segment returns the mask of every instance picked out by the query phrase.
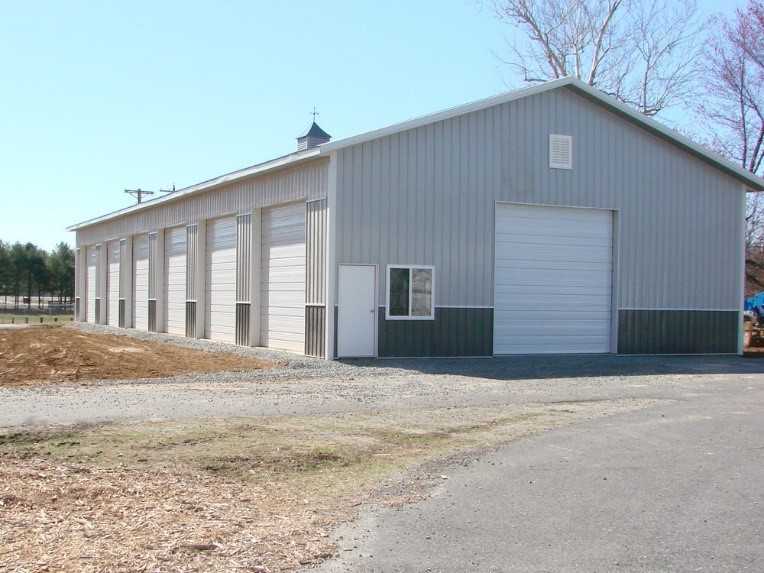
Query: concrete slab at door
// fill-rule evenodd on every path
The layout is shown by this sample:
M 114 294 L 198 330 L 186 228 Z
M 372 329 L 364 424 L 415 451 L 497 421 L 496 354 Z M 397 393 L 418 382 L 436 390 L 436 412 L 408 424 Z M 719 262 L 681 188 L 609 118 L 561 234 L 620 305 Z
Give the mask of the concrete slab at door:
M 338 357 L 367 357 L 376 355 L 376 267 L 369 265 L 340 265 L 339 270 L 338 293 Z

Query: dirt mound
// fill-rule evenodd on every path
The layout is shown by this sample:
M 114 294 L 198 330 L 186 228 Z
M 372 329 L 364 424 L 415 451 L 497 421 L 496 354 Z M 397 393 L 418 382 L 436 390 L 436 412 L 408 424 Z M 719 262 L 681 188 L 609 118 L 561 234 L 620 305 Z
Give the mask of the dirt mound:
M 90 380 L 164 377 L 179 374 L 224 371 L 238 371 L 272 367 L 273 363 L 224 352 L 205 352 L 173 345 L 140 340 L 125 336 L 88 334 L 71 328 L 53 327 L 36 327 L 32 328 L 0 329 L 0 387 L 8 387 L 44 383 L 76 382 Z

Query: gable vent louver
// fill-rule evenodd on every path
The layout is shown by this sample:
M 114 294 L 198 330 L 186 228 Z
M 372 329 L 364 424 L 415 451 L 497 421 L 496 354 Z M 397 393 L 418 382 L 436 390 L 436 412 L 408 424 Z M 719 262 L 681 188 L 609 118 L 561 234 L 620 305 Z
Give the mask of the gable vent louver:
M 550 134 L 549 139 L 549 167 L 555 169 L 572 169 L 572 136 L 555 134 Z

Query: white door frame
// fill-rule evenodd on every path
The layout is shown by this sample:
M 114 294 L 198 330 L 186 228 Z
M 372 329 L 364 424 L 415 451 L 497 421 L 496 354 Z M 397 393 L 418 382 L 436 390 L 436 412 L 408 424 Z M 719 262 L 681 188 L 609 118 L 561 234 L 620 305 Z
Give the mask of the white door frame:
M 378 274 L 378 266 L 374 264 L 340 264 L 338 270 L 338 290 L 337 341 L 337 358 L 350 357 L 376 357 L 378 350 L 378 298 L 377 294 Z M 343 354 L 340 323 L 342 310 L 342 301 L 340 297 L 340 292 L 342 288 L 342 267 L 364 267 L 373 269 L 373 295 L 372 293 L 373 307 L 370 313 L 371 317 L 372 335 L 372 352 L 367 355 L 354 355 Z

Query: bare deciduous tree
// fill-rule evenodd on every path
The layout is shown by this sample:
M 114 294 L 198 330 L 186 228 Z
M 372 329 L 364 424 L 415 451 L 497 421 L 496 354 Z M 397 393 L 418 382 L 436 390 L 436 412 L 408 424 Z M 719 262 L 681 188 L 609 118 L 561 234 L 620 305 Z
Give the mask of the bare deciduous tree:
M 716 151 L 754 174 L 761 174 L 764 160 L 764 0 L 750 0 L 746 9 L 737 9 L 730 19 L 718 15 L 713 21 L 713 31 L 706 46 L 704 61 L 704 78 L 707 92 L 704 105 L 699 106 L 699 113 L 704 117 L 711 136 L 711 145 Z M 764 264 L 764 197 L 759 193 L 749 193 L 746 218 L 746 253 L 750 264 Z
M 632 106 L 645 115 L 653 116 L 671 105 L 684 102 L 694 90 L 698 60 L 696 56 L 701 27 L 695 0 L 486 0 L 498 18 L 509 23 L 519 32 L 509 44 L 510 55 L 505 61 L 527 82 L 533 83 L 569 76 L 574 76 Z
M 746 10 L 737 10 L 731 21 L 719 16 L 714 19 L 716 32 L 709 39 L 705 52 L 705 74 L 708 96 L 706 104 L 700 107 L 700 111 L 707 120 L 712 132 L 714 148 L 753 173 L 759 173 L 764 159 L 764 2 L 760 0 L 751 0 Z

